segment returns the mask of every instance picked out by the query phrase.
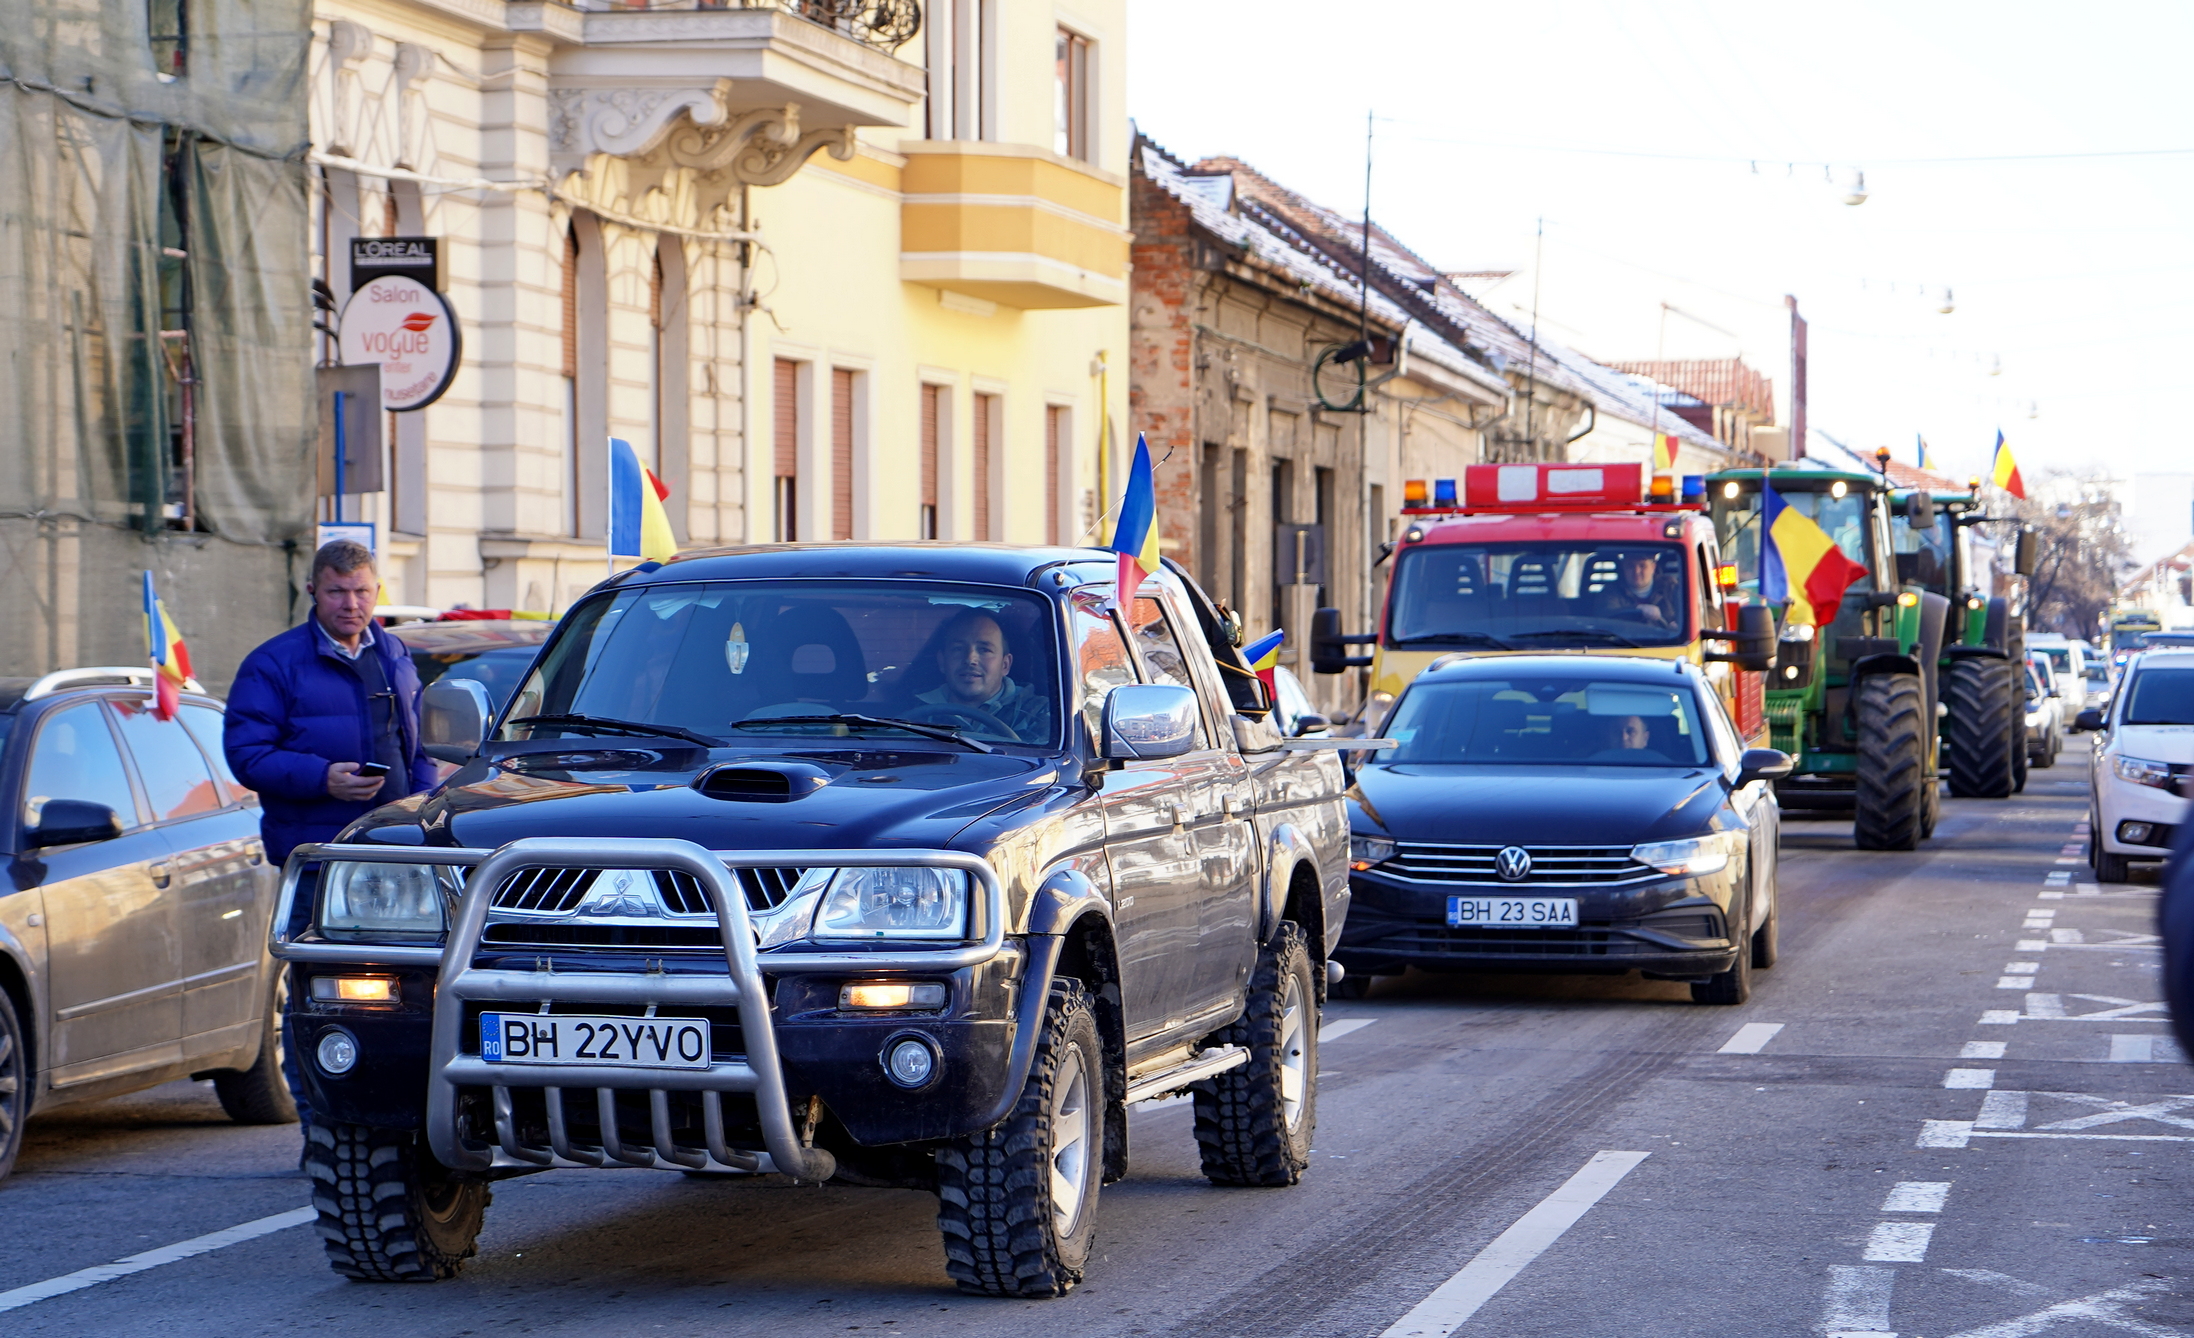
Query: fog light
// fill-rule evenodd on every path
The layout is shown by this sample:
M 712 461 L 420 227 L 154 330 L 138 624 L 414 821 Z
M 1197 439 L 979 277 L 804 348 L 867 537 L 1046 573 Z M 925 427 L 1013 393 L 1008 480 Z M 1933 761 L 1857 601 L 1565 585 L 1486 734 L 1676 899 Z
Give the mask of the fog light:
M 1794 680 L 1800 676 L 1800 670 L 1798 666 L 1794 665 L 1784 666 L 1783 673 L 1786 679 Z
M 330 1075 L 339 1076 L 348 1072 L 356 1065 L 359 1055 L 358 1043 L 348 1032 L 338 1029 L 331 1029 L 323 1034 L 316 1047 L 316 1058 L 321 1068 Z
M 311 995 L 314 1000 L 347 1003 L 393 1003 L 399 1001 L 399 989 L 397 980 L 381 977 L 315 977 L 311 983 Z
M 2154 830 L 2153 824 L 2145 822 L 2127 821 L 2121 823 L 2118 830 L 2118 838 L 2123 842 L 2133 844 L 2148 844 Z
M 937 1064 L 937 1053 L 926 1040 L 918 1037 L 903 1037 L 892 1042 L 887 1048 L 884 1065 L 888 1078 L 904 1088 L 918 1088 L 927 1085 L 935 1075 Z
M 881 1009 L 940 1008 L 946 1001 L 946 987 L 940 983 L 867 982 L 845 984 L 841 990 L 839 1005 L 841 1009 Z

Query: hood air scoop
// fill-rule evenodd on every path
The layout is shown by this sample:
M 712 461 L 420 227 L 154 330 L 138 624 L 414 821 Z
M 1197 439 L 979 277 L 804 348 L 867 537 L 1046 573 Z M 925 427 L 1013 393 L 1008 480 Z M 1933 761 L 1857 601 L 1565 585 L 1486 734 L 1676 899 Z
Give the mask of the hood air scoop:
M 692 784 L 703 795 L 719 800 L 754 802 L 787 802 L 804 797 L 829 784 L 830 774 L 819 767 L 795 762 L 762 762 L 720 765 L 703 772 Z

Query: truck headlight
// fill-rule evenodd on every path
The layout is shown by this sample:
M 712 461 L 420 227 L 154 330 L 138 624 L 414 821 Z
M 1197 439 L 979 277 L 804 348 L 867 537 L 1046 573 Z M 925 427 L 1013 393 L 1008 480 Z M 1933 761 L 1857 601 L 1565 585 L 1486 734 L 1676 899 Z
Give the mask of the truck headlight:
M 1349 846 L 1350 866 L 1352 870 L 1362 871 L 1393 857 L 1397 848 L 1396 842 L 1390 839 L 1351 834 Z
M 2120 778 L 2136 784 L 2169 790 L 2173 789 L 2173 779 L 2169 764 L 2162 762 L 2120 755 L 2113 759 L 2113 769 Z
M 1742 837 L 1742 833 L 1720 832 L 1696 838 L 1643 844 L 1633 847 L 1632 859 L 1668 874 L 1697 876 L 1718 872 L 1727 866 Z
M 324 937 L 341 940 L 368 941 L 389 938 L 408 940 L 438 938 L 445 928 L 447 905 L 462 883 L 455 869 L 422 864 L 331 861 L 322 866 L 317 928 Z
M 844 868 L 837 872 L 823 896 L 815 917 L 813 933 L 817 939 L 959 939 L 965 937 L 971 876 L 962 870 L 907 867 L 903 868 Z

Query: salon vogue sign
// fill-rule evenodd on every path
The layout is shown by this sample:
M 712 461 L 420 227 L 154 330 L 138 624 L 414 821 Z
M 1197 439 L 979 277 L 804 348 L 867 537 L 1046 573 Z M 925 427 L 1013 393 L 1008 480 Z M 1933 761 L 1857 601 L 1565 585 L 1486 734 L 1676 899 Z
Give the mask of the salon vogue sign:
M 444 297 L 415 277 L 386 273 L 361 283 L 345 306 L 340 321 L 341 361 L 345 364 L 374 363 L 380 367 L 383 407 L 392 413 L 421 409 L 442 395 L 454 377 L 461 353 L 461 340 L 453 311 Z

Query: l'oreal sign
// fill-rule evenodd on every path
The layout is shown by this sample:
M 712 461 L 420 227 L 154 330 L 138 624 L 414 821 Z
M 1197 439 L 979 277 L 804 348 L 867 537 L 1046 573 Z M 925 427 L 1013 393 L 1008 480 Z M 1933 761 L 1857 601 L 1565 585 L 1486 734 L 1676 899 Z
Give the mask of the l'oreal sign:
M 429 288 L 440 291 L 444 288 L 438 237 L 402 237 L 354 238 L 350 241 L 351 283 L 353 293 L 375 278 L 391 275 L 403 275 L 417 280 Z

